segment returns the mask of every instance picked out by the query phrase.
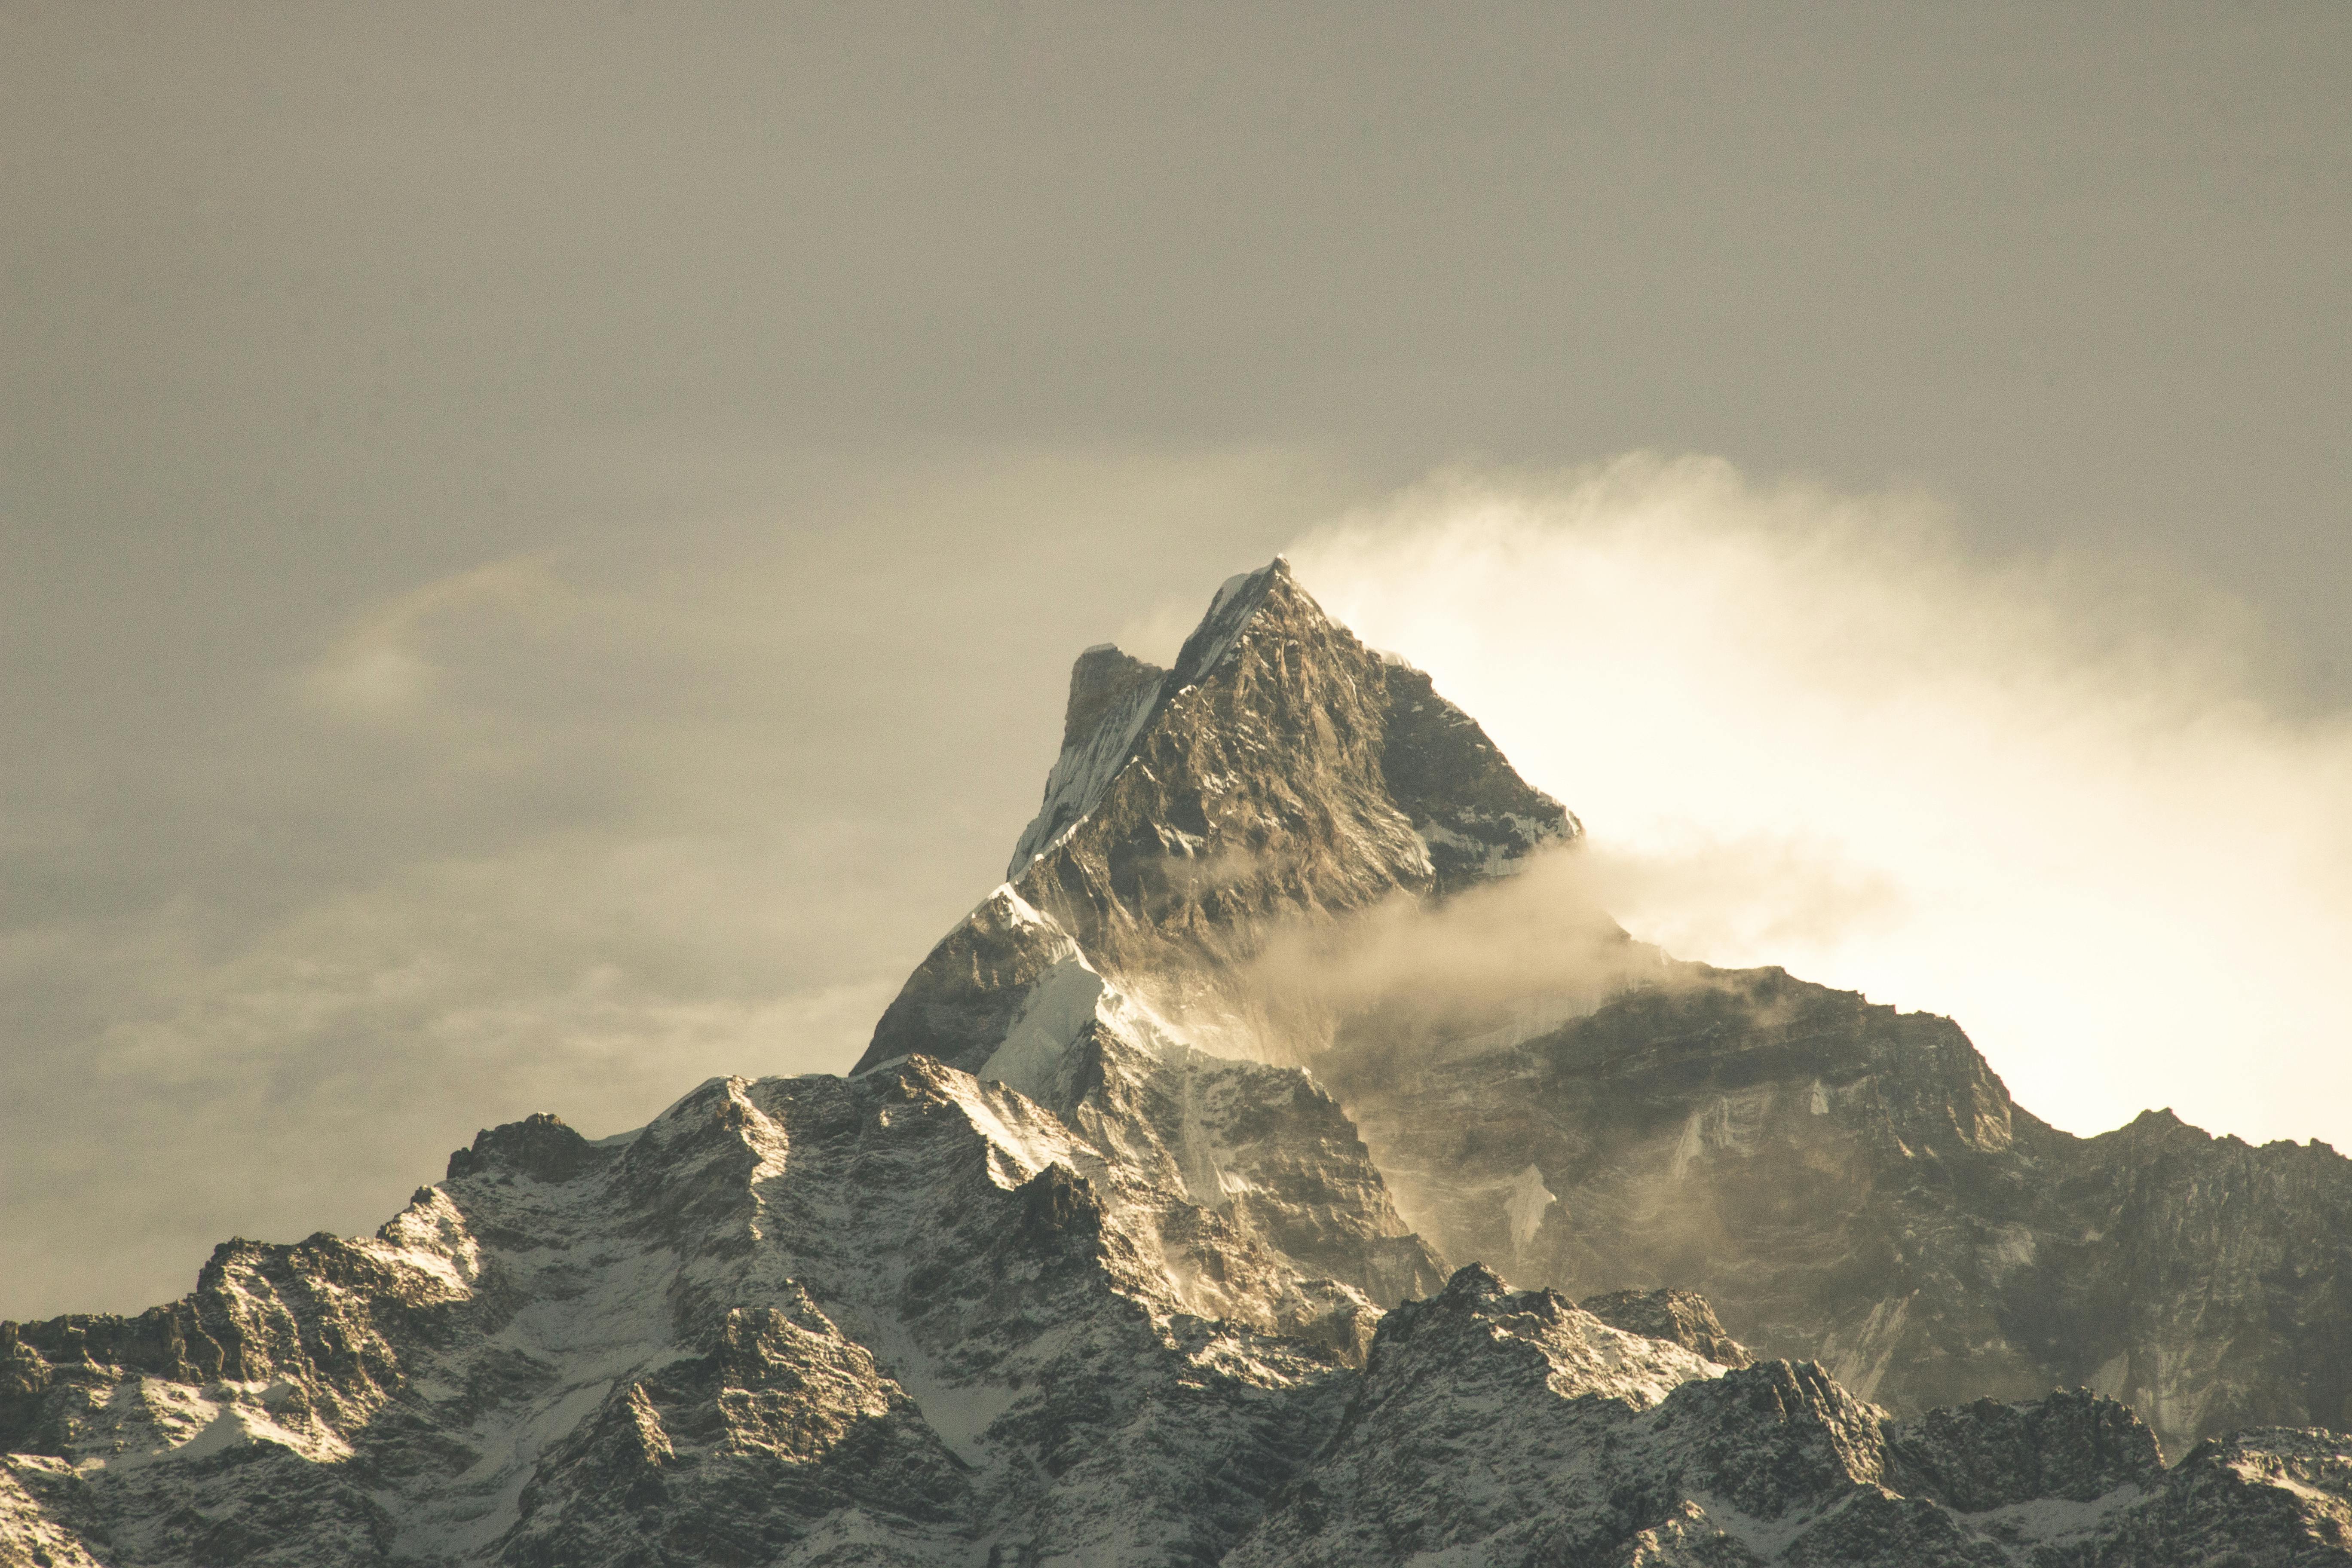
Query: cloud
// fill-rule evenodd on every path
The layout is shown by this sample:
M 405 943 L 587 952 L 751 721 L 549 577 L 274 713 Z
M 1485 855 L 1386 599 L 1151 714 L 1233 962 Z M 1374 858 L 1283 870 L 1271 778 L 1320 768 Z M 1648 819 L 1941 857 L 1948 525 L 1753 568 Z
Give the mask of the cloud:
M 1961 1021 L 2027 1108 L 2076 1131 L 2099 1131 L 2153 1104 L 2251 1139 L 2319 1137 L 2352 1148 L 2352 1000 L 2338 981 L 2352 919 L 2352 715 L 2300 707 L 2243 607 L 2148 569 L 2079 554 L 1972 554 L 1926 499 L 1753 484 L 1721 461 L 1636 457 L 1551 478 L 1448 476 L 1307 535 L 1290 552 L 1305 583 L 1367 640 L 1404 652 L 1484 724 L 1525 773 L 1580 813 L 1597 857 L 1598 894 L 1636 936 L 1727 966 L 1764 963 Z
M 71 964 L 79 989 L 105 994 L 105 1013 L 63 1049 L 17 1051 L 11 1063 L 11 1181 L 5 1218 L 10 1257 L 47 1258 L 37 1277 L 16 1280 L 25 1309 L 135 1305 L 183 1288 L 211 1242 L 233 1232 L 277 1237 L 373 1229 L 475 1129 L 549 1109 L 595 1136 L 639 1123 L 704 1077 L 833 1070 L 856 1054 L 897 984 L 887 972 L 809 973 L 794 962 L 823 913 L 794 907 L 818 871 L 791 844 L 752 837 L 639 841 L 605 833 L 554 836 L 478 858 L 423 863 L 305 906 L 221 951 L 200 905 L 184 902 L 109 929 L 26 938 L 0 955 L 8 969 Z
M 319 707 L 352 718 L 383 720 L 410 716 L 435 693 L 444 670 L 432 644 L 461 629 L 499 621 L 544 633 L 587 606 L 584 596 L 555 575 L 543 554 L 497 561 L 425 584 L 369 610 L 303 673 L 303 690 Z
M 1599 902 L 1603 869 L 1597 858 L 1572 847 L 1539 855 L 1516 877 L 1472 887 L 1437 905 L 1404 893 L 1342 917 L 1303 920 L 1276 926 L 1243 974 L 1241 991 L 1272 1023 L 1270 1057 L 1297 1061 L 1337 1038 L 1355 1052 L 1436 1052 L 1530 1037 L 1583 1013 L 1630 984 L 1666 980 L 1664 956 L 1654 946 L 1631 941 Z

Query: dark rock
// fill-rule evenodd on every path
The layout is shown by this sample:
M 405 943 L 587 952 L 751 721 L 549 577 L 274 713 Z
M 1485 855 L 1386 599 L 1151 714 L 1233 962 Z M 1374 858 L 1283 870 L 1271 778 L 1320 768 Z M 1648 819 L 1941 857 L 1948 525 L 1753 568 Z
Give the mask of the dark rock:
M 453 1180 L 484 1171 L 503 1171 L 546 1182 L 566 1182 L 597 1156 L 595 1149 L 582 1135 L 551 1113 L 536 1113 L 521 1121 L 480 1131 L 470 1148 L 451 1153 L 446 1179 Z
M 1705 1298 L 1689 1291 L 1663 1288 L 1648 1291 L 1618 1291 L 1590 1297 L 1579 1302 L 1579 1307 L 1615 1327 L 1633 1332 L 1677 1343 L 1728 1368 L 1750 1365 L 1748 1352 L 1725 1331 Z
M 1135 658 L 1112 645 L 1104 644 L 1087 647 L 1074 664 L 1066 714 L 1063 747 L 1066 750 L 1084 744 L 1115 704 L 1136 694 L 1145 685 L 1160 681 L 1167 672 L 1158 667 Z M 1054 824 L 1047 831 L 1057 831 L 1064 824 Z
M 2151 1489 L 2160 1484 L 2165 1471 L 2154 1435 L 2126 1405 L 2078 1390 L 2053 1394 L 2042 1400 L 2005 1405 L 1987 1398 L 1965 1406 L 1935 1410 L 1895 1427 L 1890 1434 L 1892 1485 L 1962 1511 L 1977 1512 L 2043 1499 L 2091 1502 L 2127 1484 Z

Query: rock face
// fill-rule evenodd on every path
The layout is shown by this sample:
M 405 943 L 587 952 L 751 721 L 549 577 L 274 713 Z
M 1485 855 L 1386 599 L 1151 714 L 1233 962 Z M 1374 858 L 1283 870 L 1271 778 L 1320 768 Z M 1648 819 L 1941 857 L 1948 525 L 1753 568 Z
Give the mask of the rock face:
M 1673 1343 L 1618 1331 L 1550 1291 L 1512 1292 L 1486 1269 L 1462 1269 L 1439 1296 L 1388 1313 L 1333 1437 L 1273 1496 L 1258 1525 L 1226 1561 L 1235 1565 L 1381 1564 L 1444 1561 L 1621 1565 L 1808 1563 L 2068 1565 L 2340 1562 L 2352 1548 L 2347 1444 L 2332 1434 L 2270 1430 L 2202 1447 L 2168 1473 L 2153 1436 L 2125 1405 L 2083 1391 L 2006 1405 L 1989 1399 L 1904 1422 L 1856 1399 L 1816 1363 L 1772 1362 L 1727 1370 Z
M 1538 993 L 1553 1009 L 1604 976 L 1619 994 L 1570 1021 L 1431 982 L 1454 952 L 1374 988 L 1284 989 L 1268 977 L 1295 953 L 1443 938 L 1448 921 L 1536 909 L 1497 901 L 1580 830 L 1420 675 L 1330 623 L 1280 564 L 1229 584 L 1171 671 L 1098 647 L 1079 658 L 1062 752 L 1008 878 L 918 968 L 850 1077 L 711 1080 L 635 1132 L 593 1143 L 551 1115 L 486 1131 L 374 1237 L 223 1245 L 184 1300 L 142 1314 L 0 1325 L 0 1564 L 2274 1564 L 2352 1562 L 2352 1470 L 2342 1424 L 2343 1162 L 2321 1150 L 2250 1150 L 2154 1115 L 2100 1140 L 2069 1140 L 2019 1111 L 1955 1027 L 1786 979 L 1670 964 L 1580 909 Z M 2158 1434 L 2189 1451 L 2168 1471 Z
M 1482 1053 L 1435 1058 L 1328 1056 L 1316 1068 L 1356 1118 L 1410 1220 L 1450 1256 L 1488 1258 L 1516 1279 L 1575 1293 L 1675 1285 L 1704 1294 L 1735 1337 L 1766 1355 L 1819 1360 L 1857 1394 L 1908 1414 L 1979 1396 L 2022 1398 L 2056 1387 L 2088 1386 L 2133 1405 L 2177 1455 L 2203 1438 L 2249 1426 L 2352 1426 L 2352 1164 L 2325 1147 L 2215 1140 L 2159 1111 L 2091 1140 L 2057 1132 L 2017 1106 L 1956 1025 L 1766 972 L 1728 973 L 1678 966 L 1558 1031 Z M 1539 1221 L 1526 1224 L 1528 1190 L 1545 1196 Z
M 1464 1268 L 1439 1296 L 1388 1314 L 1334 1439 L 1280 1490 L 1231 1563 L 1365 1564 L 1440 1560 L 1612 1564 L 1807 1563 L 2196 1562 L 2198 1558 L 2100 1556 L 2180 1503 L 2148 1432 L 2122 1406 L 2084 1394 L 2009 1406 L 1988 1402 L 1911 1427 L 1853 1398 L 1816 1364 L 1777 1362 L 1727 1371 L 1669 1342 L 1622 1334 L 1550 1292 L 1511 1293 L 1490 1271 Z
M 1751 1365 L 1753 1357 L 1723 1329 L 1707 1300 L 1694 1292 L 1661 1288 L 1651 1291 L 1618 1291 L 1588 1298 L 1578 1304 L 1580 1310 L 1623 1331 L 1681 1345 L 1708 1360 L 1730 1368 Z

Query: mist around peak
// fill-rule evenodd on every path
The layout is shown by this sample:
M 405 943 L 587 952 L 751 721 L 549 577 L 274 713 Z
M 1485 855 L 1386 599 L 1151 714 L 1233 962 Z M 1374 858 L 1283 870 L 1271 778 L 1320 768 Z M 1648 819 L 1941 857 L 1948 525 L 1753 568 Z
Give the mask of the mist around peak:
M 2123 557 L 1965 549 L 1930 498 L 1756 482 L 1719 460 L 1639 456 L 1559 475 L 1449 475 L 1302 537 L 1289 553 L 1325 605 L 1373 644 L 1402 650 L 1479 721 L 1524 774 L 1584 818 L 1604 902 L 1631 932 L 1684 957 L 1732 967 L 1778 963 L 1820 982 L 1959 1019 L 2025 1103 L 2077 1132 L 2118 1126 L 2151 1102 L 2251 1139 L 2352 1141 L 2352 999 L 2331 978 L 2352 942 L 2352 714 L 2305 700 L 2242 605 Z

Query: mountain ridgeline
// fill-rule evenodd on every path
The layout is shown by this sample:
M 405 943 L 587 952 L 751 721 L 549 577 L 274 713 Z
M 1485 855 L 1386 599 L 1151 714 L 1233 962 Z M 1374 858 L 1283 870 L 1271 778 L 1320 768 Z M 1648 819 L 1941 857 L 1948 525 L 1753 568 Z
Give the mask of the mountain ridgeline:
M 1333 623 L 1280 563 L 1227 584 L 1169 669 L 1097 647 L 1074 669 L 1062 750 L 1005 879 L 916 968 L 849 1075 L 709 1081 L 635 1131 L 592 1142 L 551 1115 L 485 1131 L 373 1237 L 222 1245 L 185 1299 L 142 1313 L 0 1326 L 0 1563 L 513 1565 L 1582 1564 L 1587 1565 L 2352 1563 L 2352 1167 L 2326 1148 L 2215 1140 L 2159 1111 L 2092 1140 L 2059 1133 L 2018 1107 L 1957 1026 L 1790 978 L 1679 963 L 1629 939 L 1581 889 L 1576 818 L 1520 779 L 1479 727 L 1412 668 Z

